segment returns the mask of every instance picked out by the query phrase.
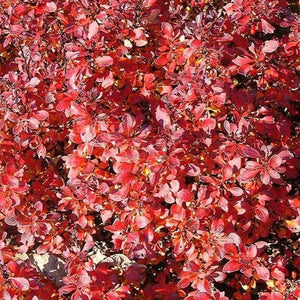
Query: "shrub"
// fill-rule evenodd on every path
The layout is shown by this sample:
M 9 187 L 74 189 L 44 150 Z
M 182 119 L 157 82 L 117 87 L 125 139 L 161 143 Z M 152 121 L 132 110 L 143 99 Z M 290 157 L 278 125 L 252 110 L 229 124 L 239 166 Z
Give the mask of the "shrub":
M 296 121 L 299 105 L 299 17 L 297 4 L 285 1 L 247 0 L 218 1 L 104 0 L 32 1 L 2 0 L 0 13 L 1 31 L 0 59 L 1 93 L 0 116 L 0 299 L 173 299 L 243 299 L 296 299 L 300 296 L 298 275 L 300 266 L 299 250 L 300 206 L 297 182 L 299 171 L 299 125 Z

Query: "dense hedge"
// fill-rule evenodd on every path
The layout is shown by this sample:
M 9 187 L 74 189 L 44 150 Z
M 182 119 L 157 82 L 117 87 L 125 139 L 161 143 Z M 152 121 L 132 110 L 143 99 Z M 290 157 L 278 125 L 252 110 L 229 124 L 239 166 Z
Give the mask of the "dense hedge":
M 18 299 L 84 299 L 189 299 L 237 299 L 288 300 L 299 299 L 300 245 L 300 203 L 297 182 L 299 171 L 299 125 L 296 120 L 299 110 L 299 18 L 297 2 L 278 0 L 189 1 L 133 0 L 72 0 L 60 1 L 30 0 L 0 0 L 0 184 L 0 299 Z

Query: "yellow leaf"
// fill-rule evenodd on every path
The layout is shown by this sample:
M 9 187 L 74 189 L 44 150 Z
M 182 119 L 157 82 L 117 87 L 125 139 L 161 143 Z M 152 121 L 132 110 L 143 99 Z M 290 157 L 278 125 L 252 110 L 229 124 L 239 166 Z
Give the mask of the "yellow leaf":
M 150 174 L 150 169 L 146 167 L 143 171 L 143 173 L 146 177 L 147 176 Z
M 272 289 L 275 288 L 275 284 L 274 280 L 271 280 L 267 282 L 267 286 Z

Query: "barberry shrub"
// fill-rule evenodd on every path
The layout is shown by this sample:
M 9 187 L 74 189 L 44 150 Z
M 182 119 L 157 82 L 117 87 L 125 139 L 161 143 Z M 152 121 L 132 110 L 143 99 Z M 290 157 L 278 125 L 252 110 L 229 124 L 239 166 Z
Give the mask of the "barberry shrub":
M 18 299 L 84 299 L 172 299 L 202 300 L 211 299 L 260 299 L 264 300 L 299 299 L 300 245 L 300 203 L 297 185 L 299 170 L 299 126 L 297 119 L 299 104 L 299 18 L 297 2 L 278 0 L 187 1 L 181 0 L 67 0 L 63 1 L 31 0 L 0 0 L 0 185 L 0 299 Z

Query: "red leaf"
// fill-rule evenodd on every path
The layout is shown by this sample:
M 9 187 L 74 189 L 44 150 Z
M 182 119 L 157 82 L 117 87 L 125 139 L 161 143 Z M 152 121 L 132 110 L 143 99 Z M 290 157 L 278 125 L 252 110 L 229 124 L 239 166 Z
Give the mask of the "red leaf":
M 57 10 L 57 6 L 56 6 L 55 2 L 48 2 L 46 5 L 48 13 L 49 12 L 55 12 Z
M 104 194 L 109 192 L 109 186 L 106 184 L 108 183 L 102 182 L 99 187 L 97 191 L 99 194 Z
M 280 178 L 280 174 L 276 171 L 270 168 L 268 169 L 268 173 L 270 176 L 271 177 L 274 179 L 279 179 Z
M 14 176 L 6 174 L 3 174 L 2 177 L 2 183 L 5 185 L 9 185 L 10 187 L 17 188 L 19 185 L 19 180 Z
M 273 116 L 266 116 L 262 118 L 261 121 L 262 122 L 266 123 L 267 124 L 274 124 L 275 122 L 275 120 Z
M 279 268 L 275 268 L 274 271 L 273 269 L 271 273 L 272 277 L 273 277 L 278 280 L 283 280 L 285 279 L 285 275 L 284 272 L 282 272 Z
M 227 179 L 228 181 L 229 177 L 230 179 L 233 173 L 232 167 L 231 166 L 227 164 L 227 165 L 224 166 L 223 171 L 222 177 L 222 181 L 226 181 Z
M 46 154 L 46 148 L 43 144 L 39 144 L 41 145 L 37 148 L 37 154 L 39 158 L 44 158 Z
M 202 117 L 203 114 L 205 110 L 205 106 L 206 107 L 204 103 L 202 103 L 198 106 L 196 106 L 196 108 L 194 110 L 195 117 L 198 118 Z
M 144 75 L 144 82 L 149 83 L 153 82 L 155 79 L 155 75 L 152 73 L 148 73 Z
M 232 243 L 232 239 L 231 238 L 227 238 L 230 236 L 228 234 L 228 236 L 225 241 L 227 243 L 224 245 L 224 249 L 230 256 L 231 257 L 238 257 L 238 251 L 236 246 L 239 246 L 235 243 Z M 240 243 L 242 241 L 236 241 Z
M 140 237 L 138 232 L 130 232 L 127 237 L 127 241 L 128 243 L 132 243 L 134 245 L 138 244 L 140 239 Z
M 283 295 L 279 292 L 273 291 L 271 293 L 267 292 L 262 293 L 260 297 L 261 300 L 283 300 L 285 299 Z
M 26 86 L 35 87 L 40 83 L 40 79 L 36 78 L 38 77 L 33 77 L 28 83 Z
M 192 176 L 196 176 L 200 175 L 201 171 L 199 167 L 192 163 L 191 163 L 189 164 L 188 165 L 189 169 L 188 170 L 187 175 L 191 176 L 194 177 Z
M 122 130 L 122 131 L 126 136 L 130 137 L 133 132 L 134 132 L 134 128 L 136 124 L 136 121 L 134 117 L 133 117 L 129 114 L 125 114 L 122 119 L 122 122 L 120 126 Z
M 131 163 L 123 162 L 116 162 L 113 164 L 113 168 L 116 173 L 121 174 L 131 173 L 133 165 Z
M 263 171 L 260 176 L 260 178 L 263 184 L 268 185 L 270 181 L 270 176 L 268 172 L 267 171 Z
M 96 135 L 95 129 L 91 126 L 90 127 L 89 125 L 84 128 L 84 133 L 83 131 L 80 135 L 82 142 L 86 143 L 94 139 Z
M 102 84 L 102 87 L 106 89 L 107 88 L 113 85 L 115 81 L 114 80 L 113 78 L 107 78 L 102 82 L 101 86 Z
M 256 267 L 255 268 L 255 269 L 257 273 L 258 278 L 262 280 L 266 280 L 265 281 L 269 280 L 270 276 L 270 272 L 269 271 L 266 267 L 260 266 Z
M 173 34 L 173 29 L 171 25 L 172 24 L 170 24 L 166 22 L 162 22 L 161 27 L 164 34 L 165 35 L 168 37 L 171 37 Z
M 260 170 L 262 169 L 262 165 L 259 163 L 255 161 L 248 161 L 246 164 L 246 169 L 249 170 Z
M 38 120 L 38 121 L 42 121 L 46 120 L 49 116 L 49 113 L 48 112 L 44 110 L 39 110 L 41 111 L 38 111 L 33 114 L 34 118 Z
M 185 202 L 191 202 L 193 198 L 193 194 L 188 190 L 187 189 L 183 189 L 179 191 L 177 195 L 178 198 L 176 202 L 177 204 L 181 205 Z
M 240 153 L 243 157 L 256 158 L 261 158 L 261 154 L 255 149 L 247 145 L 240 145 L 239 147 L 239 151 Z
M 147 42 L 144 30 L 143 28 L 135 28 L 133 31 L 135 35 L 134 40 L 135 43 L 137 47 L 142 47 L 146 45 L 147 43 Z
M 99 26 L 98 25 L 96 21 L 92 22 L 89 26 L 88 35 L 88 39 L 90 40 L 97 34 Z
M 213 276 L 212 274 L 214 280 L 217 282 L 224 282 L 224 281 L 226 278 L 227 277 L 226 274 L 225 274 L 222 272 L 215 272 L 214 274 L 213 272 Z
M 262 19 L 261 22 L 262 26 L 262 30 L 265 34 L 272 33 L 276 30 L 275 29 L 271 24 L 266 21 L 267 20 Z
M 28 121 L 28 127 L 32 129 L 37 129 L 39 126 L 39 121 L 37 119 L 33 118 L 29 118 Z
M 25 14 L 28 9 L 24 4 L 18 4 L 14 7 L 13 12 L 16 16 L 21 16 Z
M 66 77 L 69 81 L 68 83 L 68 87 L 72 90 L 78 90 L 78 88 L 75 83 L 75 82 L 77 79 L 81 70 L 81 68 L 79 67 L 74 67 L 76 68 L 71 68 L 67 70 Z
M 137 216 L 135 220 L 135 222 L 138 228 L 141 229 L 147 226 L 150 222 L 150 221 L 147 217 L 143 216 Z
M 104 224 L 105 222 L 106 224 L 106 220 L 107 221 L 111 218 L 113 213 L 111 212 L 113 211 L 107 210 L 103 210 L 99 213 L 101 214 L 101 218 Z
M 270 41 L 266 41 L 262 49 L 262 52 L 267 53 L 271 53 L 275 51 L 276 51 L 279 46 L 279 42 L 275 40 L 268 40 Z
M 185 244 L 182 238 L 183 237 L 178 237 L 180 238 L 176 238 L 176 241 L 175 239 L 173 243 L 174 247 L 174 253 L 177 255 L 183 252 L 185 247 Z
M 100 67 L 108 67 L 112 65 L 113 63 L 113 58 L 110 56 L 104 56 L 100 57 L 97 57 L 95 60 L 96 64 Z
M 83 215 L 79 217 L 78 222 L 78 224 L 82 227 L 80 228 L 84 228 L 86 227 L 88 223 L 87 219 L 85 215 Z
M 113 233 L 116 231 L 121 231 L 125 230 L 127 226 L 126 226 L 125 222 L 117 220 L 115 221 L 114 221 L 113 225 L 109 225 L 105 226 L 105 230 L 107 230 Z
M 162 124 L 164 128 L 170 125 L 171 124 L 171 120 L 167 110 L 158 106 L 156 110 L 156 119 L 158 122 L 162 122 Z
M 278 155 L 278 156 L 282 158 L 283 162 L 285 162 L 290 159 L 293 158 L 293 154 L 290 152 L 286 150 L 281 151 Z
M 81 157 L 75 154 L 71 155 L 69 155 L 65 157 L 64 158 L 65 162 L 66 160 L 66 166 L 68 167 L 72 167 L 76 168 L 82 166 L 85 162 L 86 161 L 84 157 Z
M 240 269 L 242 265 L 239 261 L 234 260 L 232 261 L 227 262 L 223 268 L 223 272 L 229 273 L 234 272 L 240 270 Z
M 252 259 L 256 257 L 257 255 L 257 246 L 255 245 L 251 245 L 247 250 L 247 256 L 248 258 L 252 258 Z
M 239 73 L 245 75 L 251 70 L 253 66 L 251 64 L 253 63 L 253 59 L 248 57 L 243 57 L 239 56 L 233 60 L 231 61 L 234 63 L 238 66 L 239 66 Z
M 237 246 L 241 243 L 241 239 L 237 234 L 232 232 L 233 233 L 231 233 L 227 236 L 225 240 L 227 244 L 228 243 L 231 244 L 231 243 L 236 245 Z
M 174 194 L 175 193 L 179 191 L 180 185 L 179 181 L 177 180 L 173 180 L 170 182 L 171 190 Z
M 202 119 L 200 124 L 204 131 L 209 131 L 213 130 L 216 126 L 216 119 L 212 118 L 208 118 L 206 119 Z
M 145 8 L 149 8 L 155 4 L 156 0 L 145 0 L 144 2 L 143 0 L 143 5 Z
M 236 57 L 236 58 L 232 60 L 232 62 L 241 67 L 242 66 L 251 64 L 253 61 L 253 59 L 248 57 L 243 57 L 240 56 Z
M 264 206 L 257 204 L 256 206 L 255 204 L 254 211 L 255 213 L 257 218 L 261 221 L 265 223 L 267 223 L 269 219 L 269 215 L 268 211 Z
M 243 75 L 247 75 L 253 68 L 253 65 L 247 64 L 243 65 L 239 68 L 239 73 Z
M 106 294 L 106 298 L 110 300 L 119 300 L 120 298 L 117 292 L 111 291 Z
M 147 40 L 143 39 L 137 39 L 136 38 L 135 43 L 137 47 L 142 47 L 146 45 L 148 43 Z
M 118 202 L 124 200 L 127 196 L 128 192 L 129 194 L 130 187 L 130 183 L 126 183 L 128 184 L 122 184 L 124 185 L 115 192 L 111 194 L 110 193 L 110 198 L 114 201 Z
M 155 61 L 155 65 L 156 63 L 157 67 L 162 67 L 168 63 L 169 61 L 169 60 L 166 55 L 163 55 L 159 56 Z
M 12 280 L 11 281 L 14 286 L 18 289 L 22 291 L 25 291 L 29 290 L 30 285 L 29 282 L 26 278 L 20 277 L 14 277 L 10 279 Z
M 254 170 L 242 169 L 240 172 L 240 177 L 242 181 L 248 181 L 256 177 L 257 175 L 260 171 L 260 169 Z
M 178 287 L 182 289 L 186 288 L 191 284 L 191 280 L 187 278 L 183 278 L 185 279 L 181 279 L 178 283 Z
M 276 168 L 280 166 L 282 163 L 282 159 L 281 157 L 277 155 L 273 155 L 270 160 L 269 163 L 270 167 L 276 170 Z
M 244 193 L 242 189 L 238 187 L 234 187 L 230 188 L 227 188 L 227 190 L 235 196 L 240 196 L 244 194 L 242 193 Z

